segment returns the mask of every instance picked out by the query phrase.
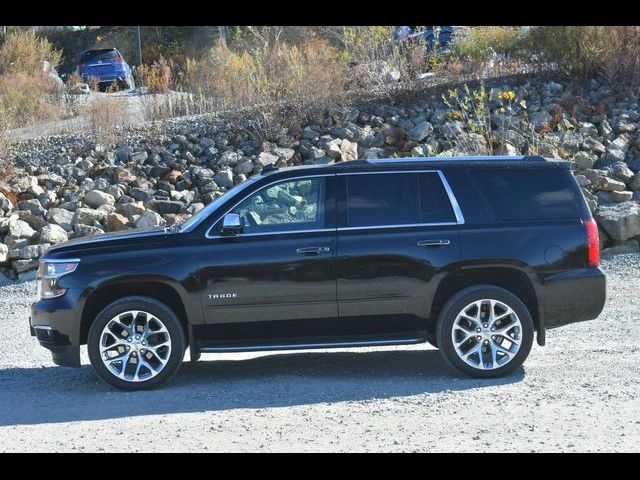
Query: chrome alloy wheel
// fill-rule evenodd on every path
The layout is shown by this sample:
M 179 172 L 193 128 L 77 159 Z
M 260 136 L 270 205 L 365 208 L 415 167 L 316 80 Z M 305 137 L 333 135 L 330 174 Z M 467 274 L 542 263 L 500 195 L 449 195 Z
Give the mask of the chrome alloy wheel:
M 171 337 L 165 325 L 155 316 L 145 311 L 131 310 L 119 314 L 112 318 L 102 330 L 100 338 L 100 356 L 104 364 L 113 375 L 128 382 L 142 382 L 153 378 L 163 370 L 171 356 Z
M 502 302 L 492 299 L 482 299 L 470 303 L 459 312 L 454 322 L 451 334 L 454 348 L 456 353 L 467 365 L 480 370 L 492 370 L 503 366 L 510 362 L 518 353 L 522 340 L 522 325 L 518 316 L 509 306 Z

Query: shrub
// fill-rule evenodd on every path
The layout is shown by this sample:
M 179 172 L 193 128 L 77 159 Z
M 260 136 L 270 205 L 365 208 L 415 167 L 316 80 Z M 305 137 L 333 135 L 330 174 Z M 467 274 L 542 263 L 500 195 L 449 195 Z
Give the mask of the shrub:
M 143 65 L 137 68 L 136 71 L 137 81 L 146 87 L 150 93 L 165 93 L 169 91 L 172 83 L 172 70 L 170 65 L 164 57 L 160 56 L 159 60 L 150 65 Z
M 459 153 L 468 154 L 486 154 L 491 155 L 503 153 L 507 143 L 518 143 L 513 140 L 516 136 L 525 142 L 528 154 L 536 154 L 539 143 L 539 137 L 528 118 L 526 101 L 518 99 L 514 91 L 487 91 L 482 81 L 478 88 L 473 90 L 465 83 L 462 88 L 451 89 L 442 97 L 445 104 L 449 109 L 448 118 L 462 125 L 462 133 L 456 133 L 456 129 L 448 129 L 451 133 L 445 133 L 449 141 L 455 144 Z M 473 138 L 469 137 L 468 132 L 479 135 L 484 139 L 482 151 L 478 151 L 479 143 Z
M 579 80 L 599 76 L 614 84 L 625 86 L 638 84 L 640 80 L 640 27 L 636 26 L 540 26 L 532 28 L 528 41 L 530 50 L 535 52 L 544 60 L 552 63 L 567 74 Z
M 471 27 L 466 35 L 459 34 L 454 37 L 450 56 L 466 64 L 466 69 L 473 72 L 479 70 L 495 53 L 507 57 L 517 57 L 525 51 L 527 34 L 519 27 L 489 26 Z
M 17 31 L 7 34 L 4 42 L 0 48 L 0 75 L 22 72 L 36 76 L 42 74 L 43 62 L 48 61 L 54 69 L 61 63 L 62 53 L 54 48 L 48 40 L 36 36 L 35 32 L 31 31 Z
M 1 127 L 7 129 L 24 126 L 39 121 L 59 118 L 62 114 L 64 107 L 55 95 L 55 85 L 43 70 L 45 61 L 49 62 L 50 66 L 54 67 L 61 61 L 61 53 L 53 48 L 47 40 L 38 38 L 34 32 L 15 31 L 8 34 L 4 42 L 0 47 L 0 114 L 3 119 Z

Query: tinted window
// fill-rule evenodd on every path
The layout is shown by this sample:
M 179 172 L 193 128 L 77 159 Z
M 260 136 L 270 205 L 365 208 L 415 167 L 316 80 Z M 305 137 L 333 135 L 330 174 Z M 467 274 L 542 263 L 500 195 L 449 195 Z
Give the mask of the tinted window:
M 239 214 L 244 224 L 244 233 L 264 233 L 285 231 L 319 229 L 324 228 L 325 184 L 324 178 L 306 178 L 292 181 L 282 182 L 262 189 L 254 193 L 230 212 Z
M 500 218 L 506 220 L 551 219 L 576 218 L 578 214 L 575 203 L 575 199 L 564 171 L 550 170 L 508 170 L 484 170 L 472 171 L 471 174 L 485 195 Z
M 450 201 L 440 178 L 436 173 L 424 173 L 419 175 L 420 179 L 421 218 L 423 223 L 455 222 L 456 220 Z
M 82 56 L 82 61 L 84 62 L 88 61 L 107 60 L 111 60 L 117 58 L 119 55 L 117 51 L 113 49 L 107 49 L 105 50 L 98 50 L 85 52 Z
M 454 216 L 444 189 L 438 176 L 433 173 L 418 174 L 414 173 L 392 173 L 388 174 L 375 174 L 353 175 L 347 177 L 347 221 L 349 227 L 377 226 L 388 225 L 400 225 L 454 221 Z

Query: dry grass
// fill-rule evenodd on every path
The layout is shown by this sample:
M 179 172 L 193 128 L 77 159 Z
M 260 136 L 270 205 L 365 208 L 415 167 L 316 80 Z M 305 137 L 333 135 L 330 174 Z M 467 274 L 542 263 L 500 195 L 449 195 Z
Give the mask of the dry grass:
M 43 70 L 43 61 L 47 60 L 53 68 L 61 61 L 61 52 L 55 50 L 47 40 L 38 38 L 33 32 L 26 32 L 18 31 L 8 34 L 0 48 L 0 116 L 2 120 L 0 128 L 4 130 L 32 124 L 40 121 L 60 118 L 64 112 L 64 106 L 57 94 L 55 85 Z
M 91 101 L 88 106 L 86 112 L 89 120 L 91 132 L 98 143 L 105 144 L 113 143 L 116 139 L 116 129 L 122 122 L 121 102 L 116 98 L 112 98 L 107 96 L 98 96 Z
M 555 64 L 567 74 L 579 80 L 600 77 L 605 79 L 615 86 L 637 86 L 640 82 L 640 27 L 636 26 L 541 26 L 532 28 L 528 42 L 530 51 L 538 54 L 544 59 Z
M 165 93 L 169 91 L 172 85 L 172 69 L 169 63 L 161 55 L 159 60 L 150 65 L 142 65 L 136 69 L 136 81 L 146 87 L 150 93 Z

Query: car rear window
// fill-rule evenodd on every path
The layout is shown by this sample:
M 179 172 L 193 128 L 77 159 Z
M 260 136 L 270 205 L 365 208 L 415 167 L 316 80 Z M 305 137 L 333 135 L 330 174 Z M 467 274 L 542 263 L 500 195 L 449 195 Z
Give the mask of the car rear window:
M 445 190 L 439 177 L 436 173 L 394 173 L 351 175 L 347 177 L 347 227 L 357 227 L 403 225 L 450 222 L 455 221 L 455 217 Z
M 119 55 L 117 51 L 113 49 L 106 49 L 104 50 L 97 50 L 85 52 L 82 56 L 82 61 L 85 62 L 89 61 L 106 60 L 111 60 L 117 58 Z
M 575 218 L 579 216 L 573 191 L 569 183 L 568 172 L 549 169 L 539 170 L 528 169 L 524 170 L 474 170 L 470 173 L 499 217 L 504 220 L 528 220 L 561 219 Z

